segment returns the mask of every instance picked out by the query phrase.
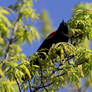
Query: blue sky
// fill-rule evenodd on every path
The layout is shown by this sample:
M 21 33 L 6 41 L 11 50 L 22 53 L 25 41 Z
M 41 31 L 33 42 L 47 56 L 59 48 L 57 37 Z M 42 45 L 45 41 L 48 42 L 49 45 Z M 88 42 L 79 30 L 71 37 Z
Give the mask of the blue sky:
M 72 15 L 72 10 L 75 5 L 81 2 L 86 3 L 87 2 L 91 2 L 91 0 L 38 0 L 38 2 L 34 3 L 35 7 L 37 10 L 37 12 L 41 12 L 43 10 L 47 10 L 49 14 L 49 16 L 52 22 L 52 26 L 57 29 L 60 23 L 63 19 L 67 22 L 71 17 Z M 34 53 L 40 45 L 42 41 L 41 39 L 40 43 L 35 41 L 33 42 L 33 46 L 30 47 L 31 50 L 31 53 Z M 26 46 L 23 48 L 28 48 L 29 46 L 27 43 Z M 28 55 L 30 52 L 29 50 L 27 53 Z M 24 52 L 26 52 L 25 49 Z
M 56 28 L 58 28 L 59 25 L 63 18 L 66 22 L 71 18 L 72 14 L 72 10 L 75 5 L 81 2 L 85 3 L 88 2 L 92 2 L 92 0 L 38 0 L 38 2 L 34 3 L 35 7 L 36 10 L 37 8 L 37 12 L 41 12 L 43 10 L 47 10 L 51 19 L 52 23 L 52 26 Z M 32 46 L 31 46 L 28 44 L 27 44 L 24 46 L 23 47 L 24 50 L 22 51 L 28 55 L 35 52 L 40 45 L 42 41 L 42 39 L 40 42 L 34 41 Z M 16 0 L 0 0 L 0 6 L 8 6 L 10 4 L 14 4 L 15 1 L 16 3 Z M 65 90 L 67 89 L 63 89 L 62 92 L 63 92 L 67 92 Z M 59 92 L 61 92 L 61 91 L 62 90 L 58 91 Z M 90 90 L 89 92 L 91 92 Z

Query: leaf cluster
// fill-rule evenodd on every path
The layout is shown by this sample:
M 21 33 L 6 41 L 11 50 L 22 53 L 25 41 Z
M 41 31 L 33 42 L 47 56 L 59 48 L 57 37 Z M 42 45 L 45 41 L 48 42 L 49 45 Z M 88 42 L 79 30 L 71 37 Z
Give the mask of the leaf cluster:
M 31 91 L 29 92 L 47 92 L 49 91 L 54 92 L 60 88 L 60 87 L 64 87 L 67 85 L 75 82 L 78 88 L 81 88 L 80 81 L 81 78 L 86 78 L 85 85 L 86 87 L 91 86 L 92 86 L 92 82 L 89 80 L 92 80 L 92 51 L 84 46 L 84 42 L 89 41 L 92 39 L 92 31 L 91 33 L 92 27 L 92 11 L 91 13 L 92 8 L 92 4 L 86 3 L 88 4 L 83 4 L 81 3 L 75 6 L 73 10 L 73 15 L 72 17 L 67 23 L 70 27 L 69 35 L 70 39 L 69 43 L 62 42 L 55 44 L 53 44 L 51 48 L 48 51 L 48 55 L 45 51 L 48 49 L 43 49 L 39 51 L 28 57 L 23 53 L 22 54 L 22 49 L 20 44 L 22 44 L 26 41 L 31 45 L 33 40 L 39 39 L 39 35 L 36 28 L 31 24 L 24 23 L 26 22 L 24 21 L 28 22 L 29 18 L 33 21 L 38 19 L 38 15 L 33 7 L 33 0 L 17 0 L 17 2 L 15 5 L 11 5 L 7 8 L 0 7 L 0 58 L 0 92 L 5 92 L 6 90 L 9 92 L 25 92 L 29 90 Z M 47 31 L 49 27 L 49 31 L 51 29 L 50 25 L 47 25 L 48 23 L 51 24 L 49 20 L 46 15 L 46 12 L 45 14 L 43 13 L 41 17 L 43 21 L 43 29 Z M 12 13 L 12 10 L 16 16 L 15 20 L 11 21 L 7 16 Z M 35 62 L 38 62 L 38 65 L 35 64 Z
M 83 4 L 81 3 L 77 5 L 76 5 L 73 10 L 73 14 L 72 17 L 68 22 L 70 29 L 70 35 L 72 43 L 72 44 L 77 45 L 86 38 L 90 40 L 92 39 L 92 4 L 90 3 Z M 73 42 L 73 38 L 75 38 L 74 40 Z

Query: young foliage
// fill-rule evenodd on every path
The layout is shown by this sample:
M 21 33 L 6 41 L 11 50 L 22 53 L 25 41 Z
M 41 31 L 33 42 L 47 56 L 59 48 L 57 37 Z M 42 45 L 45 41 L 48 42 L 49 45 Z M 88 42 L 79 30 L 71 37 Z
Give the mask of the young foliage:
M 7 8 L 0 7 L 0 92 L 11 92 L 25 92 L 29 90 L 31 91 L 29 92 L 54 92 L 60 88 L 60 87 L 64 87 L 69 84 L 75 83 L 78 89 L 82 88 L 81 87 L 80 82 L 81 78 L 86 78 L 85 85 L 86 87 L 91 86 L 92 86 L 92 82 L 89 80 L 92 80 L 92 51 L 85 44 L 87 40 L 88 44 L 92 38 L 92 8 L 92 4 L 91 3 L 83 4 L 81 3 L 75 6 L 73 10 L 73 14 L 72 18 L 66 23 L 69 25 L 69 38 L 70 38 L 68 43 L 64 42 L 56 43 L 58 44 L 53 44 L 51 48 L 48 51 L 48 55 L 45 51 L 48 49 L 43 49 L 37 52 L 36 52 L 32 55 L 26 56 L 23 52 L 22 54 L 22 49 L 20 44 L 24 44 L 25 41 L 32 45 L 32 41 L 38 39 L 39 41 L 39 35 L 37 31 L 37 30 L 32 23 L 30 24 L 27 23 L 29 19 L 34 22 L 34 21 L 39 19 L 39 14 L 36 13 L 36 11 L 33 6 L 33 0 L 17 0 L 16 4 L 15 5 L 11 5 Z M 43 26 L 42 30 L 47 33 L 47 31 L 49 31 L 52 29 L 51 24 L 49 20 L 49 18 L 46 12 L 43 12 L 41 17 L 41 21 L 43 21 Z M 14 16 L 16 13 L 15 20 L 11 21 L 7 16 L 13 12 Z M 38 61 L 38 65 L 35 64 L 35 61 Z
M 70 27 L 70 36 L 72 36 L 71 41 L 72 41 L 72 45 L 73 44 L 77 45 L 86 38 L 90 40 L 92 39 L 92 10 L 91 12 L 92 8 L 92 4 L 90 3 L 83 4 L 81 3 L 77 5 L 76 5 L 74 9 L 73 8 L 73 13 L 72 17 L 68 22 L 68 23 Z M 73 40 L 73 38 L 75 38 L 74 41 Z

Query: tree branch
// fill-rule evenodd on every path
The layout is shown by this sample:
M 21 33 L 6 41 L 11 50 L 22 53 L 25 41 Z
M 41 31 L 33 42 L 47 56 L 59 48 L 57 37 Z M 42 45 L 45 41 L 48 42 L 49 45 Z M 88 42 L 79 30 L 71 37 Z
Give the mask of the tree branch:
M 6 49 L 5 58 L 8 58 L 8 54 L 10 47 L 11 43 L 12 44 L 15 37 L 14 33 L 17 31 L 19 21 L 22 17 L 22 15 L 23 15 L 21 10 L 19 10 L 19 15 L 16 21 L 15 25 L 13 29 L 12 35 L 9 41 L 8 46 Z M 24 1 L 21 2 L 24 3 Z
M 45 87 L 45 88 L 53 84 L 54 82 L 55 81 L 52 82 L 48 84 L 44 85 L 44 87 L 42 86 L 34 87 L 33 86 L 34 90 L 33 92 L 35 92 L 40 89 Z
M 14 78 L 18 86 L 19 90 L 19 92 L 23 92 L 21 90 L 21 88 L 18 81 L 16 77 L 14 75 Z

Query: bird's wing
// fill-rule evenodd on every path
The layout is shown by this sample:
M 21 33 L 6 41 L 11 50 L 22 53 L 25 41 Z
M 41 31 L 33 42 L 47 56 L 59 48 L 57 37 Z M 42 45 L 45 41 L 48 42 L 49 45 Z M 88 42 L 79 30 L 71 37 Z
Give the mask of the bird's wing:
M 56 35 L 56 32 L 51 32 L 53 33 L 49 34 L 47 38 L 46 37 L 47 40 L 51 38 L 55 35 Z

